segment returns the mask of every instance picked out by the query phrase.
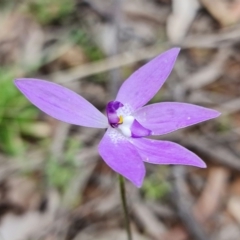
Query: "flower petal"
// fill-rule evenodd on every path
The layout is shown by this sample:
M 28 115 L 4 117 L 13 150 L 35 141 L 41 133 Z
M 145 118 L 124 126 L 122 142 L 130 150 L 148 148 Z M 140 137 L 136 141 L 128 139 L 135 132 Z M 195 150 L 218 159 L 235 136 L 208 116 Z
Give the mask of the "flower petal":
M 163 53 L 133 73 L 122 85 L 118 93 L 116 100 L 124 104 L 131 106 L 133 111 L 134 110 L 144 105 L 156 94 L 163 84 L 171 72 L 174 65 L 176 59 L 180 50 L 179 48 L 173 48 Z
M 15 84 L 20 91 L 27 97 L 29 101 L 41 110 L 51 116 L 59 120 L 73 124 L 89 127 L 102 128 L 106 128 L 108 124 L 107 118 L 90 103 L 82 97 L 74 92 L 60 85 L 50 82 L 42 80 L 34 79 L 19 79 L 15 80 Z
M 188 126 L 208 120 L 217 117 L 221 114 L 218 111 L 202 107 L 195 105 L 185 103 L 171 102 L 161 102 L 163 103 L 158 103 L 145 106 L 141 108 L 134 113 L 135 118 L 146 128 L 151 130 L 153 135 L 159 135 L 168 133 Z
M 98 149 L 100 154 L 103 159 L 113 170 L 122 175 L 129 180 L 138 187 L 141 187 L 145 174 L 145 167 L 140 155 L 133 145 L 127 140 L 129 139 L 125 137 L 116 130 L 114 129 L 108 129 L 100 143 Z
M 141 138 L 142 139 L 138 139 L 134 138 L 136 139 L 131 139 L 131 141 L 136 147 L 143 159 L 143 161 L 155 164 L 169 164 L 190 165 L 203 168 L 207 167 L 206 166 L 206 164 L 196 155 L 192 152 L 181 146 L 175 143 L 167 141 L 163 141 Z

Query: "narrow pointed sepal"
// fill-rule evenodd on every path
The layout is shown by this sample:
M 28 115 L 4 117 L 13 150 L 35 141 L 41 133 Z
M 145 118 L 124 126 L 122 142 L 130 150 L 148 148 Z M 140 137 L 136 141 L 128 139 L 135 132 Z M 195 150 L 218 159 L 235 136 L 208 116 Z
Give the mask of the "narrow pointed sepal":
M 145 167 L 140 155 L 134 146 L 130 143 L 126 137 L 125 137 L 115 129 L 108 129 L 100 143 L 98 147 L 99 153 L 108 166 L 118 173 L 120 174 L 132 182 L 136 186 L 141 188 L 143 181 L 145 174 Z
M 16 87 L 22 92 L 29 101 L 41 110 L 56 119 L 72 124 L 81 125 L 81 126 L 99 128 L 107 128 L 108 124 L 107 118 L 103 114 L 84 98 L 72 91 L 62 86 L 48 81 L 35 79 L 29 79 L 26 78 L 22 79 L 16 79 L 15 82 Z
M 131 141 L 138 151 L 139 153 L 142 157 L 143 161 L 148 162 L 154 164 L 165 164 L 163 165 L 170 164 L 185 165 L 189 165 L 202 168 L 206 168 L 206 166 L 205 162 L 195 154 L 187 149 L 183 147 L 178 144 L 172 142 L 148 139 L 140 138 L 142 139 L 131 139 Z
M 164 134 L 202 122 L 211 119 L 218 117 L 220 114 L 218 111 L 211 109 L 191 104 L 186 103 L 174 102 L 163 102 L 161 103 L 151 104 L 143 107 L 137 110 L 134 114 L 134 116 L 143 126 L 152 131 L 151 135 L 160 135 Z
M 162 86 L 170 74 L 172 70 L 177 57 L 180 51 L 180 48 L 173 48 L 164 52 L 140 68 L 131 75 L 122 85 L 115 100 L 125 104 L 123 105 L 128 105 L 134 110 L 139 108 L 146 104 L 159 90 Z

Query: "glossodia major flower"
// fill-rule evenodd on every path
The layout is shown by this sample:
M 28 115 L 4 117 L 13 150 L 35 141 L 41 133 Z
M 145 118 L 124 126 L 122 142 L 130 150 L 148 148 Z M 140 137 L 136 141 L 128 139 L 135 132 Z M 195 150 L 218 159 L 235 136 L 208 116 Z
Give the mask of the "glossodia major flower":
M 60 85 L 50 82 L 42 80 L 24 78 L 15 80 L 16 87 L 29 99 L 29 101 L 44 112 L 57 119 L 69 123 L 89 127 L 107 129 L 98 147 L 99 153 L 103 159 L 113 170 L 122 175 L 138 187 L 141 187 L 145 174 L 145 169 L 144 162 L 155 164 L 171 164 L 190 165 L 198 167 L 205 168 L 206 164 L 196 155 L 183 147 L 175 143 L 167 141 L 154 140 L 146 137 L 154 135 L 161 135 L 201 122 L 217 117 L 221 114 L 214 110 L 186 103 L 172 102 L 162 102 L 144 106 L 159 90 L 171 72 L 180 49 L 178 48 L 172 48 L 155 58 L 132 74 L 122 85 L 115 100 L 108 103 L 106 107 L 107 116 L 104 115 L 85 99 L 74 92 Z

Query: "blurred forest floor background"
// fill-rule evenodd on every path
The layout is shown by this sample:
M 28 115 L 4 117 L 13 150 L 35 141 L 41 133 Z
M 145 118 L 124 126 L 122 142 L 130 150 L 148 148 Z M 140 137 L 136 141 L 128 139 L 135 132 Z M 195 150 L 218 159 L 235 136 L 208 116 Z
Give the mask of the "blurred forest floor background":
M 0 220 L 0 240 L 122 240 L 126 238 L 116 175 L 100 158 L 97 152 L 97 145 L 104 131 L 74 126 L 60 122 L 39 111 L 26 100 L 14 86 L 13 79 L 23 77 L 40 78 L 60 83 L 77 92 L 103 111 L 108 101 L 112 99 L 122 81 L 128 77 L 131 73 L 150 59 L 173 46 L 180 46 L 182 50 L 171 75 L 161 90 L 151 102 L 168 101 L 179 101 L 197 104 L 219 110 L 222 114 L 219 118 L 161 137 L 181 144 L 198 154 L 208 165 L 208 169 L 199 169 L 191 167 L 147 165 L 147 176 L 141 189 L 137 189 L 127 181 L 127 193 L 131 217 L 131 226 L 136 240 L 240 240 L 240 230 L 240 20 L 240 0 L 216 0 L 57 0 L 0 0 Z

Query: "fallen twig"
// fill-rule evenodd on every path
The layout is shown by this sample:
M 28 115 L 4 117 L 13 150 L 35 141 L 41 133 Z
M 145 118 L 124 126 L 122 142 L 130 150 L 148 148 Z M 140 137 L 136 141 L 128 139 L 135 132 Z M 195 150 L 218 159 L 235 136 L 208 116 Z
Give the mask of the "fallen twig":
M 179 214 L 179 216 L 188 230 L 189 233 L 197 240 L 207 240 L 208 238 L 201 226 L 201 225 L 196 219 L 194 216 L 193 212 L 191 210 L 191 201 L 187 188 L 185 180 L 185 172 L 183 167 L 177 166 L 173 168 L 173 176 L 178 176 L 178 180 L 174 182 L 174 188 L 172 193 L 173 195 L 173 200 L 175 204 Z M 179 177 L 181 174 L 181 178 Z

